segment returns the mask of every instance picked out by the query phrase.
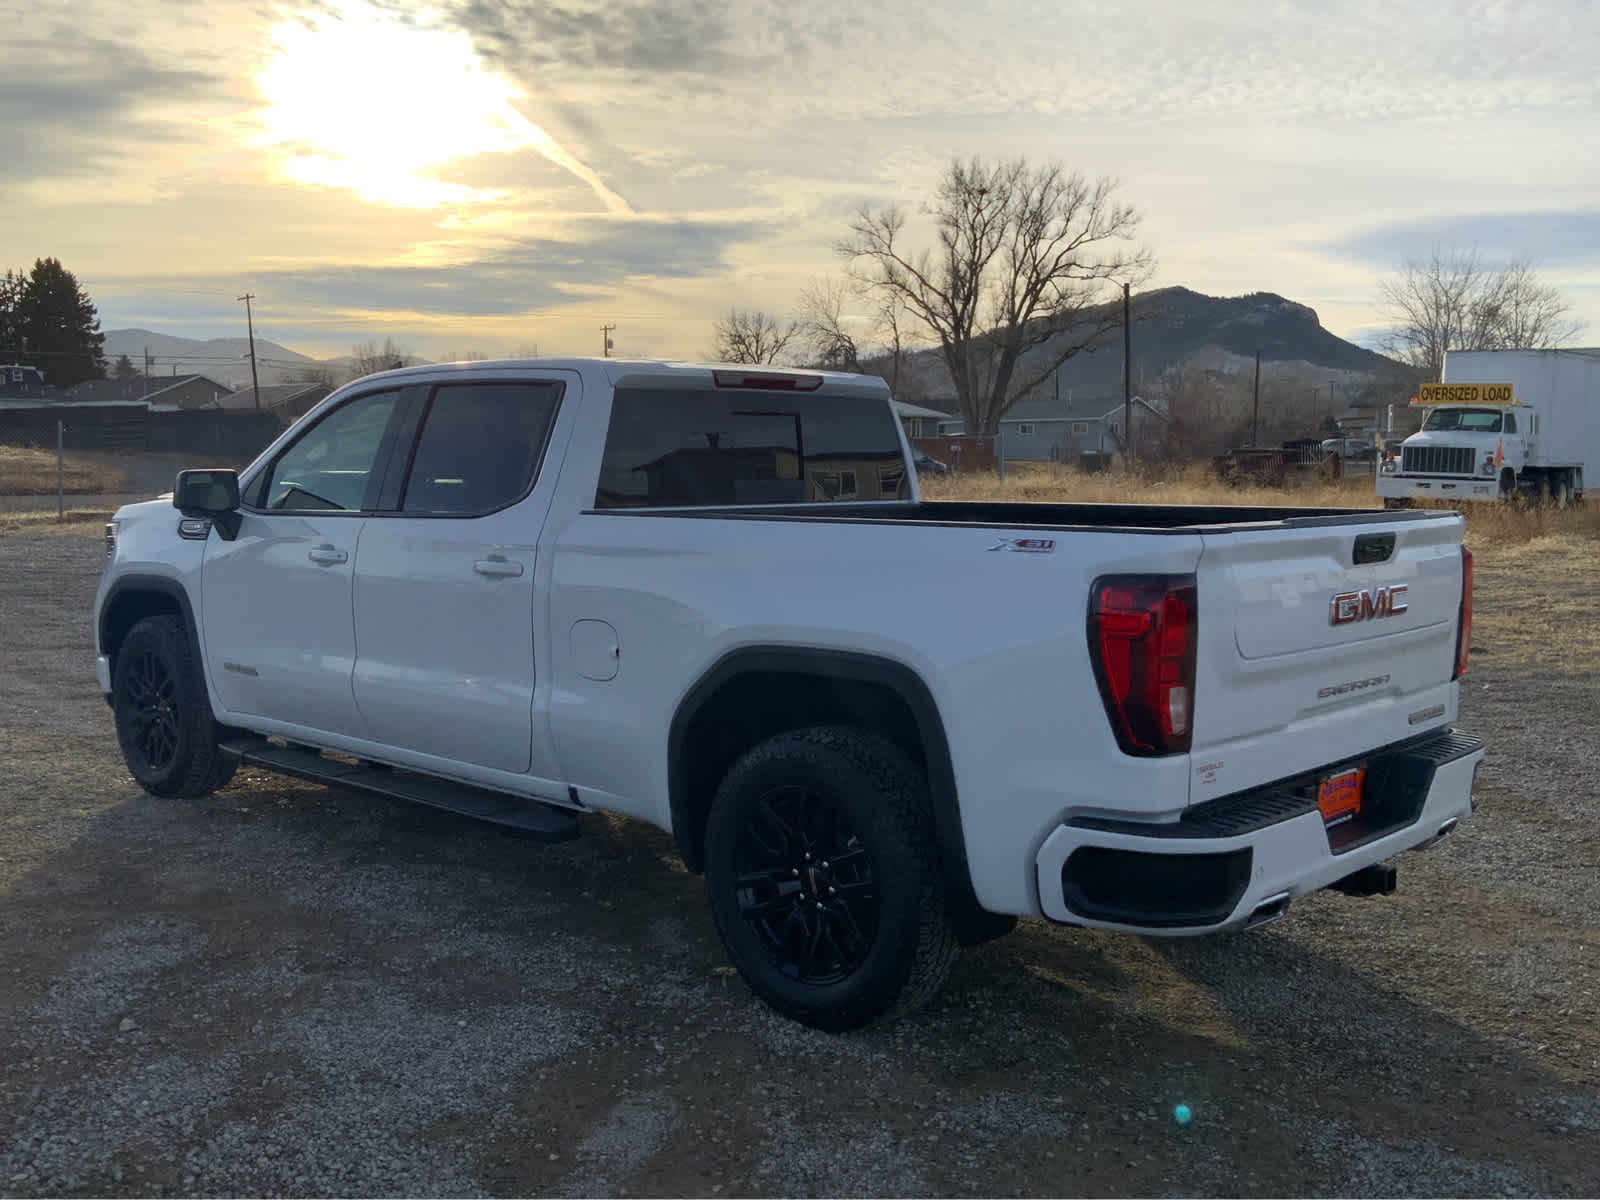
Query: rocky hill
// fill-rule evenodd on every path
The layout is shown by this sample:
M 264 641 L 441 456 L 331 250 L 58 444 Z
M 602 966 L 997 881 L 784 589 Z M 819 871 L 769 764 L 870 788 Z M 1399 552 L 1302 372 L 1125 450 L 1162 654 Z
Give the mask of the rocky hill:
M 1415 380 L 1402 364 L 1337 337 L 1322 326 L 1314 309 L 1270 292 L 1234 297 L 1211 297 L 1183 287 L 1168 287 L 1132 297 L 1132 391 L 1142 395 L 1156 394 L 1176 373 L 1209 378 L 1231 393 L 1252 385 L 1256 351 L 1261 354 L 1263 394 L 1270 392 L 1314 423 L 1342 415 L 1364 400 L 1368 407 L 1390 393 L 1407 395 Z M 1114 331 L 1097 349 L 1080 353 L 1063 364 L 1056 378 L 1022 401 L 1007 415 L 1013 419 L 1101 413 L 1122 399 L 1123 348 L 1120 331 Z M 948 411 L 954 409 L 954 391 L 936 350 L 914 355 L 903 398 Z M 1043 347 L 1025 360 L 1024 367 L 1048 360 L 1053 350 Z

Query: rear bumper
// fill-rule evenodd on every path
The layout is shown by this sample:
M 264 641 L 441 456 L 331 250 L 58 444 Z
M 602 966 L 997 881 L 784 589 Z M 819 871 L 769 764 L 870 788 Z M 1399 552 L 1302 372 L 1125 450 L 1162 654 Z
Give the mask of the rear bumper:
M 1179 821 L 1155 824 L 1082 817 L 1067 820 L 1046 839 L 1035 860 L 1043 915 L 1061 923 L 1165 936 L 1189 936 L 1245 927 L 1279 916 L 1292 898 L 1323 888 L 1371 864 L 1435 840 L 1472 812 L 1472 783 L 1485 751 L 1483 740 L 1447 729 L 1388 747 L 1367 756 L 1189 809 Z M 1357 765 L 1367 768 L 1367 797 L 1360 818 L 1331 830 L 1315 804 L 1318 780 Z
M 1499 496 L 1499 484 L 1496 478 L 1460 476 L 1437 476 L 1427 477 L 1386 475 L 1380 471 L 1376 475 L 1376 493 L 1379 498 L 1497 500 Z

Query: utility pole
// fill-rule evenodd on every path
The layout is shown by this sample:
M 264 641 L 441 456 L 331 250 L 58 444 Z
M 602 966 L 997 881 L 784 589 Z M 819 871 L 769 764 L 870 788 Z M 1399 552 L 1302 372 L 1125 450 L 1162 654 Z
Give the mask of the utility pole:
M 1123 369 L 1124 415 L 1124 454 L 1125 466 L 1132 462 L 1133 444 L 1133 432 L 1131 420 L 1131 341 L 1129 284 L 1124 282 L 1123 289 L 1124 358 Z
M 260 400 L 256 358 L 253 339 L 253 317 L 251 309 L 251 302 L 254 298 L 253 294 L 247 293 L 237 299 L 246 303 L 247 311 L 247 327 L 249 335 L 249 353 L 252 375 L 252 387 L 255 409 L 261 409 Z
M 147 345 L 144 349 L 144 379 L 143 394 L 142 398 L 147 400 L 150 393 L 150 379 L 152 371 L 152 365 L 151 356 Z
M 1255 448 L 1258 444 L 1258 437 L 1260 382 L 1260 352 L 1259 347 L 1255 353 L 1255 361 L 1253 395 L 1253 410 L 1251 446 Z
M 606 324 L 602 326 L 603 340 L 603 357 L 609 357 L 613 344 L 610 335 L 617 327 L 613 324 Z

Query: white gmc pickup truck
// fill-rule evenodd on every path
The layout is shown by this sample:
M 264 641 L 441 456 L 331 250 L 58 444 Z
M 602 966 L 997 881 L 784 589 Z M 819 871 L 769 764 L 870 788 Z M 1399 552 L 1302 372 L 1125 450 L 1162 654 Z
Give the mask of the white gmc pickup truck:
M 1125 505 L 924 502 L 884 383 L 855 375 L 602 359 L 460 364 L 383 372 L 342 387 L 243 470 L 182 471 L 171 496 L 116 512 L 94 618 L 99 677 L 131 775 L 157 796 L 200 797 L 224 785 L 240 763 L 451 809 L 551 840 L 577 835 L 579 814 L 610 809 L 670 830 L 689 869 L 705 875 L 711 911 L 730 957 L 757 996 L 788 1017 L 825 1029 L 851 1029 L 932 995 L 958 947 L 1009 932 L 1018 915 L 1149 935 L 1193 935 L 1260 925 L 1315 888 L 1367 894 L 1393 889 L 1392 855 L 1434 842 L 1469 814 L 1483 742 L 1452 729 L 1471 631 L 1471 567 L 1457 513 Z

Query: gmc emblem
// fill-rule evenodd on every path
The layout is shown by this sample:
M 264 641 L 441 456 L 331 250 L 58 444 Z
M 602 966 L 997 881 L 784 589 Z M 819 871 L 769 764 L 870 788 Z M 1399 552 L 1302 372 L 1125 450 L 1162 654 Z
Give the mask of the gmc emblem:
M 1400 615 L 1407 611 L 1407 585 L 1395 585 L 1367 590 L 1336 594 L 1331 599 L 1330 623 L 1335 626 L 1356 622 Z

